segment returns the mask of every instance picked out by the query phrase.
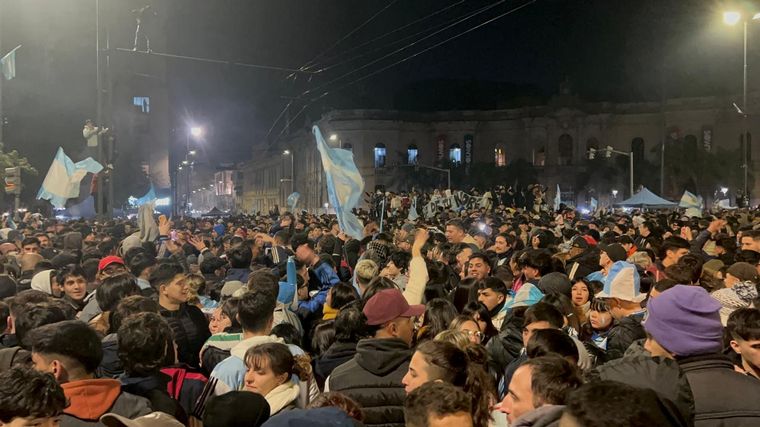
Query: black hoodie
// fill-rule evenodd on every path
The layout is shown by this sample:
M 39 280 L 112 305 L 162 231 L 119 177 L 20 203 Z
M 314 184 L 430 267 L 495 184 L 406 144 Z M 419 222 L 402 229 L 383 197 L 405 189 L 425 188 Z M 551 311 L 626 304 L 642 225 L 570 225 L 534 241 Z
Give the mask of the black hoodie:
M 330 391 L 335 391 L 343 393 L 355 400 L 364 408 L 365 418 L 364 425 L 404 426 L 404 418 L 403 405 L 406 394 L 401 381 L 407 372 L 412 353 L 407 343 L 399 339 L 379 339 L 373 338 L 359 341 L 354 358 L 333 370 L 328 382 Z

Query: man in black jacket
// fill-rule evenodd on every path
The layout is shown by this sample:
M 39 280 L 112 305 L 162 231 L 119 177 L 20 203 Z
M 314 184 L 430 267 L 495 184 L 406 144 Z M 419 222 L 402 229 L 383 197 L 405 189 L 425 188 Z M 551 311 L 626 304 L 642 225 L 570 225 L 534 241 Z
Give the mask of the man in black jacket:
M 677 285 L 651 300 L 648 305 L 649 314 L 644 325 L 647 333 L 646 349 L 654 356 L 675 359 L 687 378 L 694 398 L 695 410 L 695 423 L 696 427 L 729 425 L 739 427 L 760 425 L 760 382 L 755 378 L 736 372 L 731 362 L 721 353 L 723 333 L 720 315 L 721 305 L 699 286 Z
M 157 292 L 159 296 L 160 313 L 168 322 L 174 332 L 174 340 L 177 346 L 177 354 L 179 362 L 187 364 L 195 368 L 199 368 L 199 354 L 201 348 L 210 335 L 207 319 L 198 307 L 187 304 L 188 295 L 190 288 L 186 281 L 186 275 L 180 265 L 175 263 L 164 263 L 158 265 L 156 269 L 151 273 L 150 280 L 151 285 Z
M 342 365 L 334 369 L 326 384 L 329 390 L 343 393 L 355 400 L 364 408 L 365 418 L 365 425 L 404 426 L 403 404 L 406 394 L 401 381 L 406 373 L 412 354 L 410 347 L 414 333 L 414 318 L 423 314 L 425 305 L 409 306 L 399 289 L 387 289 L 377 293 L 368 300 L 363 310 L 369 328 L 374 330 L 373 337 L 359 341 L 354 358 Z

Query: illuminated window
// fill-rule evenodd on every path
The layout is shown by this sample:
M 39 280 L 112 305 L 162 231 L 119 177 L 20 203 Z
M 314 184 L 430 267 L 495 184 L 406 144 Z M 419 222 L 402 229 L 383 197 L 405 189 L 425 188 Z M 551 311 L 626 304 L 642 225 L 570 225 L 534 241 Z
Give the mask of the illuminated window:
M 386 148 L 384 144 L 380 143 L 375 145 L 374 152 L 374 162 L 375 168 L 384 168 L 386 164 Z
M 450 146 L 449 155 L 449 159 L 452 164 L 460 164 L 462 160 L 462 150 L 459 144 L 453 144 Z
M 150 98 L 148 97 L 133 97 L 133 105 L 140 108 L 138 108 L 142 113 L 146 113 L 146 114 L 150 112 Z
M 502 167 L 506 166 L 506 157 L 505 150 L 502 146 L 497 146 L 494 150 L 494 158 L 495 166 L 498 167 Z
M 418 147 L 414 144 L 412 144 L 408 146 L 407 153 L 407 164 L 413 165 L 417 164 L 418 158 Z

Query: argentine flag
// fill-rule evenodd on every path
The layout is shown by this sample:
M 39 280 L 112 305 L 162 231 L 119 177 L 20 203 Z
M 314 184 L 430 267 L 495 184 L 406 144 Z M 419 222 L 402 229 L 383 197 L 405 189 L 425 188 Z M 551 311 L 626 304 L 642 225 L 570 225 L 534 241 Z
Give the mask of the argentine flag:
M 50 201 L 53 206 L 60 209 L 64 208 L 67 200 L 71 198 L 77 198 L 79 195 L 79 188 L 81 180 L 85 177 L 87 173 L 99 173 L 104 167 L 89 157 L 75 164 L 66 154 L 60 146 L 52 163 L 37 195 L 37 199 L 42 199 Z
M 325 141 L 317 125 L 313 129 L 316 140 L 318 150 L 321 156 L 322 163 L 326 178 L 327 187 L 330 204 L 334 207 L 341 230 L 350 236 L 359 240 L 363 238 L 363 225 L 351 211 L 359 203 L 364 187 L 364 181 L 354 162 L 352 151 L 339 148 L 331 148 Z
M 16 75 L 16 59 L 15 61 L 16 52 L 21 46 L 21 44 L 0 59 L 0 68 L 6 80 L 12 80 Z

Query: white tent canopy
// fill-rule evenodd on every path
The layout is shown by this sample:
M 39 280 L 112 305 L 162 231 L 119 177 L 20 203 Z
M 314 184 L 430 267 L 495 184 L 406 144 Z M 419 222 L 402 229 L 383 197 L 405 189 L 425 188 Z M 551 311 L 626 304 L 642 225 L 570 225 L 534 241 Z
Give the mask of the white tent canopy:
M 616 206 L 627 207 L 650 208 L 674 208 L 678 206 L 677 203 L 669 201 L 658 196 L 643 186 L 641 190 L 628 199 L 615 204 Z

